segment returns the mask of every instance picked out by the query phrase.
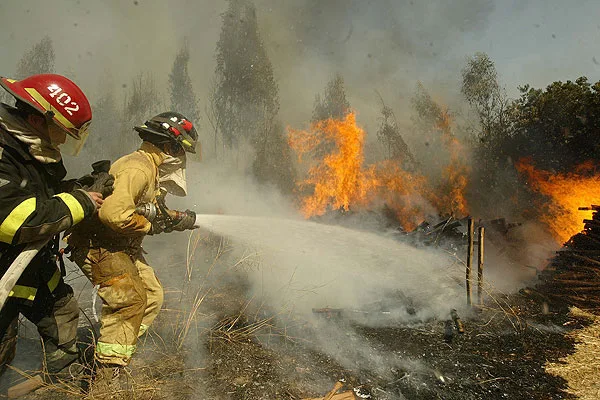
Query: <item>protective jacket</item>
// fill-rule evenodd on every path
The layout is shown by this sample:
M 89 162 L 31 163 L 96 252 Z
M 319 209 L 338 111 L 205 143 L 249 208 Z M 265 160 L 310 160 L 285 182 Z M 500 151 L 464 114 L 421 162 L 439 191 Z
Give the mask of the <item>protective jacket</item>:
M 87 193 L 81 190 L 73 190 L 66 192 L 68 184 L 63 181 L 66 171 L 62 162 L 43 164 L 32 157 L 26 145 L 16 139 L 13 134 L 29 129 L 13 108 L 4 104 L 0 104 L 0 273 L 4 273 L 18 255 L 28 243 L 45 239 L 52 239 L 46 247 L 40 251 L 28 266 L 9 296 L 32 303 L 40 286 L 47 285 L 51 292 L 57 287 L 61 276 L 56 264 L 57 234 L 73 225 L 94 214 L 96 206 Z
M 68 240 L 69 245 L 75 248 L 103 248 L 113 251 L 125 251 L 133 254 L 140 251 L 142 240 L 151 229 L 151 222 L 144 217 L 135 213 L 136 207 L 143 203 L 155 202 L 156 197 L 159 193 L 158 168 L 165 156 L 157 147 L 148 142 L 143 142 L 140 149 L 119 159 L 111 166 L 110 173 L 115 179 L 113 194 L 107 197 L 97 216 L 79 225 L 73 231 Z

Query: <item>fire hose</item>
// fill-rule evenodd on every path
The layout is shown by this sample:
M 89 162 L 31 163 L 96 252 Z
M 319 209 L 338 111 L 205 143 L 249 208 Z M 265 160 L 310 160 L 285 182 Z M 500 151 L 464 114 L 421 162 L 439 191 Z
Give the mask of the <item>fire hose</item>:
M 0 310 L 2 309 L 8 298 L 11 291 L 24 271 L 31 261 L 48 242 L 48 240 L 41 240 L 41 241 L 30 243 L 16 258 L 4 274 L 0 280 Z

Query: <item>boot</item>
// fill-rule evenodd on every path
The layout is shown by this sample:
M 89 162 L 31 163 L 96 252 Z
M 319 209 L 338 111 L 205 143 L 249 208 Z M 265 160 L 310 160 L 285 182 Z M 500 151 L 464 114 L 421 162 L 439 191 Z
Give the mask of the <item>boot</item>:
M 86 368 L 82 360 L 81 354 L 75 344 L 68 348 L 64 349 L 60 348 L 53 352 L 46 354 L 46 364 L 48 375 L 52 383 L 65 382 L 76 382 L 86 377 Z

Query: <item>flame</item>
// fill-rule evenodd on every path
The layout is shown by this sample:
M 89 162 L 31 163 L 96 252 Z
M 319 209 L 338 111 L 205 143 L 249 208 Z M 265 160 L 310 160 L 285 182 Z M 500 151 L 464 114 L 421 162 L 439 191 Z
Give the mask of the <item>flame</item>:
M 310 168 L 307 179 L 299 184 L 300 187 L 315 186 L 312 196 L 305 197 L 302 201 L 302 211 L 306 218 L 316 215 L 322 215 L 329 209 L 349 209 L 351 204 L 356 205 L 365 204 L 370 183 L 362 169 L 364 157 L 363 148 L 365 133 L 356 123 L 355 113 L 348 113 L 344 120 L 338 120 L 330 119 L 313 123 L 310 132 L 291 130 L 288 139 L 289 144 L 297 153 L 300 161 L 303 154 L 307 153 L 315 149 L 320 143 L 329 142 L 335 143 L 335 150 L 324 156 L 323 160 Z
M 412 230 L 427 217 L 426 212 L 433 213 L 431 204 L 438 203 L 438 199 L 430 188 L 427 178 L 421 175 L 405 171 L 397 161 L 393 160 L 385 160 L 370 168 L 370 172 L 377 183 L 377 190 L 373 195 L 370 203 L 376 203 L 378 199 L 388 206 L 394 213 L 397 220 L 405 230 Z
M 528 183 L 533 190 L 548 197 L 549 201 L 545 206 L 540 218 L 543 223 L 547 225 L 554 237 L 561 243 L 568 241 L 570 237 L 582 230 L 582 219 L 591 217 L 592 211 L 579 211 L 577 207 L 588 206 L 597 202 L 600 195 L 600 175 L 596 174 L 596 166 L 590 161 L 577 166 L 574 172 L 554 174 L 550 172 L 536 169 L 533 164 L 531 158 L 522 158 L 515 165 L 518 171 L 526 175 Z
M 452 133 L 452 119 L 446 107 L 442 112 L 436 124 L 436 128 L 441 132 L 443 141 L 450 153 L 450 163 L 443 171 L 443 179 L 445 183 L 440 189 L 441 194 L 438 204 L 440 211 L 455 215 L 460 215 L 464 216 L 468 215 L 468 205 L 465 196 L 465 192 L 468 182 L 467 176 L 470 172 L 470 168 L 466 164 L 464 160 L 464 147 Z
M 302 156 L 314 150 L 323 143 L 333 143 L 332 151 L 321 158 L 309 169 L 307 179 L 298 183 L 299 189 L 313 188 L 312 194 L 303 197 L 301 201 L 301 210 L 306 218 L 325 214 L 328 210 L 369 208 L 385 204 L 392 210 L 403 227 L 408 230 L 412 229 L 425 218 L 425 211 L 432 208 L 429 204 L 440 202 L 430 189 L 426 177 L 405 171 L 398 161 L 387 160 L 374 165 L 363 166 L 364 156 L 363 152 L 365 136 L 364 130 L 356 124 L 356 115 L 352 111 L 342 120 L 330 119 L 313 123 L 309 131 L 304 131 L 289 129 L 288 142 L 290 146 L 298 155 L 299 161 L 302 161 Z

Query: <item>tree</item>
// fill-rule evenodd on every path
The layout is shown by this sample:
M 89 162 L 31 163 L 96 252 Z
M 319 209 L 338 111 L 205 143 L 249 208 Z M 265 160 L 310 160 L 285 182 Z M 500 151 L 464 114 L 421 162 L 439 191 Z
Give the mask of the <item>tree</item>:
M 497 211 L 499 206 L 498 201 L 508 192 L 514 192 L 517 177 L 506 149 L 511 133 L 510 102 L 499 82 L 498 75 L 493 62 L 486 53 L 475 53 L 467 62 L 462 71 L 462 84 L 461 91 L 474 112 L 476 117 L 476 122 L 469 128 L 475 139 L 473 153 L 477 168 L 473 170 L 471 188 L 472 204 L 477 204 L 482 206 L 481 210 L 476 210 L 482 215 L 491 210 Z
M 93 106 L 93 121 L 90 127 L 90 134 L 83 149 L 84 154 L 88 154 L 93 159 L 102 158 L 114 160 L 125 154 L 122 138 L 123 136 L 121 120 L 117 107 L 114 94 L 111 89 L 105 89 L 104 92 Z M 130 131 L 125 133 L 129 135 Z
M 315 122 L 331 118 L 339 120 L 343 120 L 350 111 L 350 105 L 346 96 L 343 78 L 337 73 L 328 83 L 324 92 L 323 98 L 317 93 L 313 110 L 312 121 Z
M 331 80 L 327 84 L 322 97 L 317 93 L 315 100 L 312 117 L 312 122 L 315 123 L 329 119 L 340 120 L 344 120 L 347 115 L 350 111 L 350 105 L 345 92 L 344 80 L 340 74 L 335 74 Z M 335 144 L 329 140 L 323 140 L 314 150 L 314 155 L 321 158 L 334 151 Z M 325 134 L 320 136 L 326 137 Z M 319 134 L 317 131 L 315 134 Z
M 513 130 L 511 137 L 503 145 L 504 149 L 515 161 L 526 156 L 531 156 L 536 166 L 545 170 L 571 171 L 584 162 L 590 160 L 599 161 L 600 143 L 598 139 L 600 132 L 600 82 L 591 85 L 585 77 L 580 77 L 576 81 L 556 82 L 549 85 L 545 90 L 532 88 L 527 85 L 520 87 L 521 95 L 510 107 Z
M 479 139 L 484 142 L 489 141 L 493 141 L 506 133 L 507 125 L 507 118 L 506 109 L 508 102 L 505 92 L 500 86 L 494 64 L 487 54 L 483 53 L 477 53 L 467 61 L 467 64 L 462 71 L 462 84 L 461 91 L 468 102 L 476 111 L 481 129 L 478 135 Z
M 441 119 L 444 111 L 441 106 L 434 101 L 421 82 L 418 82 L 416 88 L 415 93 L 411 100 L 412 107 L 415 112 L 411 119 L 416 126 L 421 130 L 428 131 L 439 125 Z
M 15 77 L 17 79 L 22 79 L 31 75 L 45 73 L 53 73 L 54 69 L 55 55 L 53 47 L 53 43 L 49 36 L 45 36 L 41 41 L 36 44 L 27 52 L 26 52 L 17 65 Z
M 464 216 L 468 214 L 468 203 L 465 197 L 469 171 L 463 146 L 454 134 L 453 127 L 453 117 L 447 108 L 441 106 L 433 100 L 422 84 L 418 82 L 416 92 L 411 102 L 416 113 L 412 118 L 417 129 L 428 135 L 432 146 L 445 148 L 447 155 L 440 151 L 434 151 L 435 156 L 427 163 L 428 167 L 434 166 L 440 169 L 438 176 L 441 176 L 438 190 L 440 194 L 437 206 L 441 212 Z
M 389 159 L 397 160 L 404 164 L 406 167 L 410 168 L 414 167 L 415 160 L 402 136 L 395 116 L 392 109 L 386 105 L 380 95 L 381 105 L 382 107 L 381 112 L 382 116 L 380 118 L 381 123 L 377 133 L 377 137 L 387 150 Z
M 246 0 L 229 0 L 228 10 L 222 15 L 223 25 L 217 47 L 217 61 L 214 89 L 209 99 L 209 120 L 220 134 L 224 147 L 237 149 L 240 143 L 249 143 L 256 152 L 252 168 L 253 174 L 259 182 L 276 184 L 283 192 L 291 191 L 294 179 L 292 162 L 282 128 L 277 118 L 279 107 L 278 88 L 271 63 L 259 33 L 255 7 L 252 3 Z
M 222 16 L 223 25 L 217 46 L 216 87 L 213 96 L 218 116 L 216 120 L 224 145 L 230 148 L 237 146 L 240 141 L 247 140 L 254 144 L 258 141 L 258 130 L 265 126 L 263 119 L 268 119 L 277 114 L 279 107 L 278 88 L 274 78 L 273 69 L 259 34 L 255 6 L 247 0 L 230 0 L 228 9 Z
M 277 120 L 264 129 L 268 130 L 257 145 L 256 157 L 253 163 L 253 173 L 259 183 L 263 183 L 274 184 L 283 193 L 291 193 L 295 186 L 295 170 L 293 167 L 293 161 L 290 148 L 287 143 L 285 131 L 281 122 Z
M 121 133 L 124 133 L 121 141 L 123 154 L 132 151 L 140 145 L 137 136 L 133 130 L 134 126 L 142 124 L 147 120 L 153 116 L 164 110 L 164 105 L 158 91 L 154 80 L 150 74 L 139 73 L 133 80 L 124 101 Z
M 192 121 L 197 127 L 199 123 L 199 116 L 197 100 L 195 95 L 190 77 L 188 71 L 188 65 L 190 56 L 187 42 L 185 42 L 175 57 L 169 78 L 169 83 L 171 106 L 171 110 L 182 114 Z
M 54 71 L 55 55 L 52 41 L 49 36 L 45 36 L 21 57 L 17 65 L 15 74 L 11 78 L 18 79 L 22 79 L 34 74 L 49 73 L 53 73 Z M 13 102 L 14 98 L 3 89 L 0 94 L 0 101 L 7 103 Z

